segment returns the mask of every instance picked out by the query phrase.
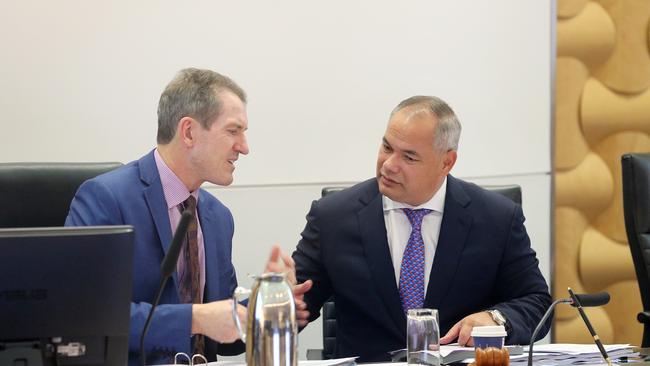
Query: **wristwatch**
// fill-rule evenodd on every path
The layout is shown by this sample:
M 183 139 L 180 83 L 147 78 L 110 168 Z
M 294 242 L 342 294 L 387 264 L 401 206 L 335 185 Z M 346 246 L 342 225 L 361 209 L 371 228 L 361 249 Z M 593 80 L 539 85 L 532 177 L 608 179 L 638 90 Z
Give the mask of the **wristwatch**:
M 489 313 L 495 323 L 499 325 L 504 326 L 506 325 L 506 319 L 502 313 L 498 310 L 494 309 L 489 309 L 491 310 L 486 310 L 487 313 Z

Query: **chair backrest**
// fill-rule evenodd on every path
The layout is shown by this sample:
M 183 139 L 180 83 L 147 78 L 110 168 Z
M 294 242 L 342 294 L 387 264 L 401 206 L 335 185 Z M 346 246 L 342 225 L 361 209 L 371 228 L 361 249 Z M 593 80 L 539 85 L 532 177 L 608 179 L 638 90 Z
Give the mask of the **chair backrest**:
M 336 313 L 334 297 L 330 297 L 323 305 L 322 313 L 323 339 L 323 344 L 322 359 L 331 359 L 336 357 Z M 331 187 L 324 187 L 321 192 L 322 197 L 338 192 L 346 188 L 345 186 L 333 186 Z
M 4 228 L 17 227 L 42 227 L 63 226 L 72 200 L 79 186 L 86 180 L 119 167 L 121 163 L 112 162 L 110 163 L 6 163 L 0 164 L 0 227 Z
M 323 346 L 322 359 L 330 359 L 336 357 L 336 318 L 335 299 L 332 297 L 324 303 L 322 313 L 323 335 Z M 520 205 L 522 204 L 522 193 L 520 185 L 488 185 L 482 187 L 486 189 L 500 194 L 510 199 L 514 202 Z M 331 187 L 324 187 L 321 192 L 323 197 L 340 191 L 348 187 L 340 186 L 333 186 Z
M 522 204 L 522 193 L 520 185 L 482 185 L 481 187 L 488 190 L 493 192 L 498 193 L 508 198 L 514 202 L 520 205 Z
M 522 204 L 522 196 L 521 187 L 518 185 L 482 185 L 481 187 L 490 191 L 498 193 L 510 199 L 514 202 L 520 205 Z M 344 189 L 348 187 L 345 186 L 333 186 L 322 188 L 321 192 L 322 198 L 330 194 L 335 193 Z
M 627 154 L 622 157 L 623 200 L 625 224 L 629 246 L 634 264 L 644 312 L 650 311 L 650 154 Z M 650 326 L 645 322 L 644 327 L 642 347 L 650 347 Z

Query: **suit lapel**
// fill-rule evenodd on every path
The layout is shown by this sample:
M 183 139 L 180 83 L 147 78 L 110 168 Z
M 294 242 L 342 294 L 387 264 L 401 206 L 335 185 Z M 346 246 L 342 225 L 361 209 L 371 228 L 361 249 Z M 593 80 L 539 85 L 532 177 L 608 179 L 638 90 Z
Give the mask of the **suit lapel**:
M 383 212 L 383 206 L 381 197 L 375 183 L 374 188 L 367 197 L 362 198 L 362 203 L 367 204 L 358 213 L 359 224 L 365 252 L 366 259 L 371 272 L 375 287 L 387 308 L 389 313 L 395 324 L 397 330 L 397 334 L 401 337 L 406 337 L 405 330 L 406 318 L 403 312 L 398 291 L 388 243 Z
M 203 237 L 206 278 L 203 301 L 206 302 L 213 300 L 218 293 L 219 283 L 219 277 L 217 274 L 220 267 L 217 261 L 219 257 L 217 254 L 215 231 L 212 229 L 216 226 L 212 222 L 212 218 L 216 216 L 209 208 L 206 204 L 207 198 L 204 196 L 210 193 L 200 190 L 199 195 L 198 207 L 197 208 Z
M 145 200 L 148 206 L 151 216 L 156 228 L 162 249 L 165 255 L 167 254 L 172 238 L 169 215 L 160 178 L 152 151 L 139 160 L 140 178 L 147 186 L 144 190 Z M 176 286 L 178 286 L 177 279 L 177 274 L 175 270 L 173 276 Z
M 467 212 L 466 207 L 472 202 L 456 179 L 449 175 L 447 182 L 447 189 L 443 217 L 437 247 L 429 279 L 425 300 L 425 306 L 431 308 L 439 308 L 451 284 L 456 273 L 472 222 L 472 218 Z

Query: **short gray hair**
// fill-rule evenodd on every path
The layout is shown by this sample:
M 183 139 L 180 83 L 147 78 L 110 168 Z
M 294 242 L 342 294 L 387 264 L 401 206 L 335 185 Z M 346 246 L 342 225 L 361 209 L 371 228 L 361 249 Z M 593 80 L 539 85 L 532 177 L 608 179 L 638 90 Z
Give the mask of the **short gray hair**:
M 180 71 L 167 86 L 161 95 L 158 107 L 158 122 L 157 141 L 160 145 L 169 143 L 175 135 L 178 123 L 183 117 L 190 117 L 199 121 L 204 128 L 208 129 L 221 112 L 222 104 L 217 94 L 224 90 L 229 90 L 239 97 L 246 104 L 246 95 L 243 89 L 228 77 L 210 70 L 188 68 Z
M 461 130 L 460 122 L 454 112 L 448 104 L 440 98 L 433 96 L 414 96 L 404 100 L 397 105 L 391 113 L 391 119 L 394 114 L 403 109 L 412 106 L 420 106 L 424 107 L 437 118 L 438 122 L 435 127 L 434 147 L 440 151 L 458 150 L 458 146 Z

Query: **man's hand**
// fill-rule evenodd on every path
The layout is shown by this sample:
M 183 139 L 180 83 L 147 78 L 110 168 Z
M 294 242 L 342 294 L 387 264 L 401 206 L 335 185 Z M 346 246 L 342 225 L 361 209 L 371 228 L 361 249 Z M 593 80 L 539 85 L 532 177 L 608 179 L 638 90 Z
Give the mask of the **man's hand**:
M 236 327 L 232 314 L 233 300 L 222 300 L 204 304 L 194 304 L 192 307 L 192 334 L 202 334 L 218 342 L 225 343 L 231 343 L 241 338 Z M 241 323 L 242 329 L 246 329 L 247 319 L 247 309 L 241 305 L 237 303 L 237 312 Z
M 300 327 L 304 327 L 308 324 L 309 312 L 307 309 L 307 305 L 304 301 L 304 294 L 311 289 L 313 282 L 310 280 L 306 281 L 301 284 L 297 284 L 295 269 L 295 264 L 292 258 L 288 255 L 282 252 L 278 244 L 272 246 L 271 253 L 265 268 L 265 272 L 269 272 L 284 273 L 288 283 L 292 286 L 296 307 L 296 319 Z
M 307 280 L 301 284 L 293 286 L 293 292 L 296 305 L 296 319 L 300 327 L 304 327 L 308 324 L 309 312 L 307 309 L 307 305 L 304 301 L 304 294 L 310 290 L 313 284 L 312 280 Z
M 458 344 L 461 346 L 473 346 L 473 340 L 471 337 L 471 331 L 474 326 L 480 326 L 497 325 L 493 320 L 489 313 L 485 312 L 479 312 L 467 316 L 454 325 L 440 341 L 441 344 L 446 344 L 451 343 L 454 339 L 458 338 Z
M 293 286 L 297 283 L 296 279 L 295 268 L 295 264 L 292 258 L 288 255 L 282 252 L 280 246 L 276 244 L 271 247 L 271 253 L 268 261 L 265 267 L 264 273 L 271 272 L 280 273 L 284 273 L 286 277 L 288 283 Z M 281 258 L 282 262 L 279 262 Z

